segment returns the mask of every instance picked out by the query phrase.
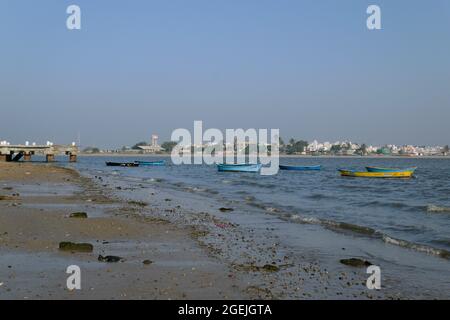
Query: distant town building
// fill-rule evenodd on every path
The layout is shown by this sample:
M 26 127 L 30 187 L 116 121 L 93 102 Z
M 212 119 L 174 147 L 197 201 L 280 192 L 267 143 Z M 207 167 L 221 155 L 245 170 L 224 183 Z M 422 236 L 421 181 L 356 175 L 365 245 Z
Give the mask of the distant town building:
M 151 143 L 150 145 L 146 145 L 138 146 L 139 149 L 142 150 L 143 153 L 156 153 L 164 151 L 164 150 L 158 143 L 159 136 L 155 134 L 152 134 L 151 139 Z

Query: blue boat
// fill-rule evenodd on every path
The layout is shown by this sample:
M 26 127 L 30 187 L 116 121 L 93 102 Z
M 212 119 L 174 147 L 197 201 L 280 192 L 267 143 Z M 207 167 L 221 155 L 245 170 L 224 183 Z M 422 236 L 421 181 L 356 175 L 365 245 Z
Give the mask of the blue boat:
M 139 164 L 141 166 L 163 166 L 165 165 L 165 161 L 163 160 L 159 161 L 135 161 L 135 163 Z
M 262 166 L 262 164 L 218 164 L 218 171 L 221 172 L 259 172 Z
M 414 172 L 417 168 L 418 167 L 413 167 L 404 169 L 394 168 L 373 167 L 370 166 L 365 169 L 369 172 L 391 172 L 408 171 L 412 171 Z
M 321 165 L 307 166 L 297 166 L 283 165 L 279 165 L 280 170 L 284 170 L 299 171 L 314 171 L 321 170 Z

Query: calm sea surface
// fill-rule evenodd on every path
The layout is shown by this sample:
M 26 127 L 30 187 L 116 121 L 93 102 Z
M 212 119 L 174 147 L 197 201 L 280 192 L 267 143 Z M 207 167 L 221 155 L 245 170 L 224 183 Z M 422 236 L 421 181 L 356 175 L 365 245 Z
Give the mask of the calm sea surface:
M 193 193 L 206 199 L 213 198 L 225 201 L 231 201 L 242 208 L 250 208 L 257 214 L 278 216 L 282 219 L 293 224 L 306 223 L 322 225 L 326 228 L 349 232 L 365 237 L 372 237 L 377 240 L 447 258 L 450 250 L 450 159 L 346 158 L 281 158 L 279 164 L 322 165 L 322 171 L 312 172 L 302 172 L 280 171 L 276 176 L 264 176 L 248 173 L 218 173 L 216 166 L 198 165 L 171 165 L 170 158 L 110 157 L 82 157 L 74 167 L 90 175 L 100 174 L 124 181 L 147 183 L 151 186 Z M 403 180 L 385 179 L 348 178 L 338 176 L 337 168 L 363 169 L 368 165 L 391 167 L 405 167 L 418 166 L 415 178 Z M 164 158 L 168 164 L 164 167 L 117 168 L 105 166 L 105 161 L 159 160 Z

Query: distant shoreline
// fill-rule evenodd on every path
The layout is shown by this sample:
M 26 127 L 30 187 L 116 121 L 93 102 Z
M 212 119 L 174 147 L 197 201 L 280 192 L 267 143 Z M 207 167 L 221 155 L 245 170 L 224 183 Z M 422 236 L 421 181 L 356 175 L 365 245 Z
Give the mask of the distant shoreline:
M 445 159 L 450 160 L 450 155 L 448 156 L 439 155 L 435 156 L 410 156 L 388 155 L 369 155 L 363 156 L 341 155 L 294 155 L 280 154 L 279 158 L 346 158 L 355 159 L 359 158 L 364 159 L 411 159 Z M 170 157 L 170 154 L 147 154 L 125 153 L 79 153 L 78 157 L 79 156 L 84 157 L 131 157 L 133 156 L 138 157 Z

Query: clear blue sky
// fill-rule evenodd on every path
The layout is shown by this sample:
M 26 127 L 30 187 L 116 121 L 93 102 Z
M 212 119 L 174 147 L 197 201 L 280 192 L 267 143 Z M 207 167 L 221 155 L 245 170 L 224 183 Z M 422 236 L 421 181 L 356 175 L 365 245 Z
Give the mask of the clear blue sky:
M 158 133 L 166 141 L 174 128 L 192 128 L 193 120 L 203 120 L 206 127 L 229 128 L 280 128 L 282 137 L 328 140 L 346 139 L 374 144 L 450 144 L 450 1 L 312 0 L 136 0 L 132 1 L 80 0 L 44 0 L 38 1 L 0 0 L 0 138 L 19 143 L 28 140 L 70 143 L 81 132 L 82 144 L 109 147 L 127 145 L 150 138 L 152 132 Z M 366 30 L 366 9 L 369 4 L 381 5 L 383 31 Z M 82 8 L 82 31 L 66 30 L 66 7 L 75 3 Z

